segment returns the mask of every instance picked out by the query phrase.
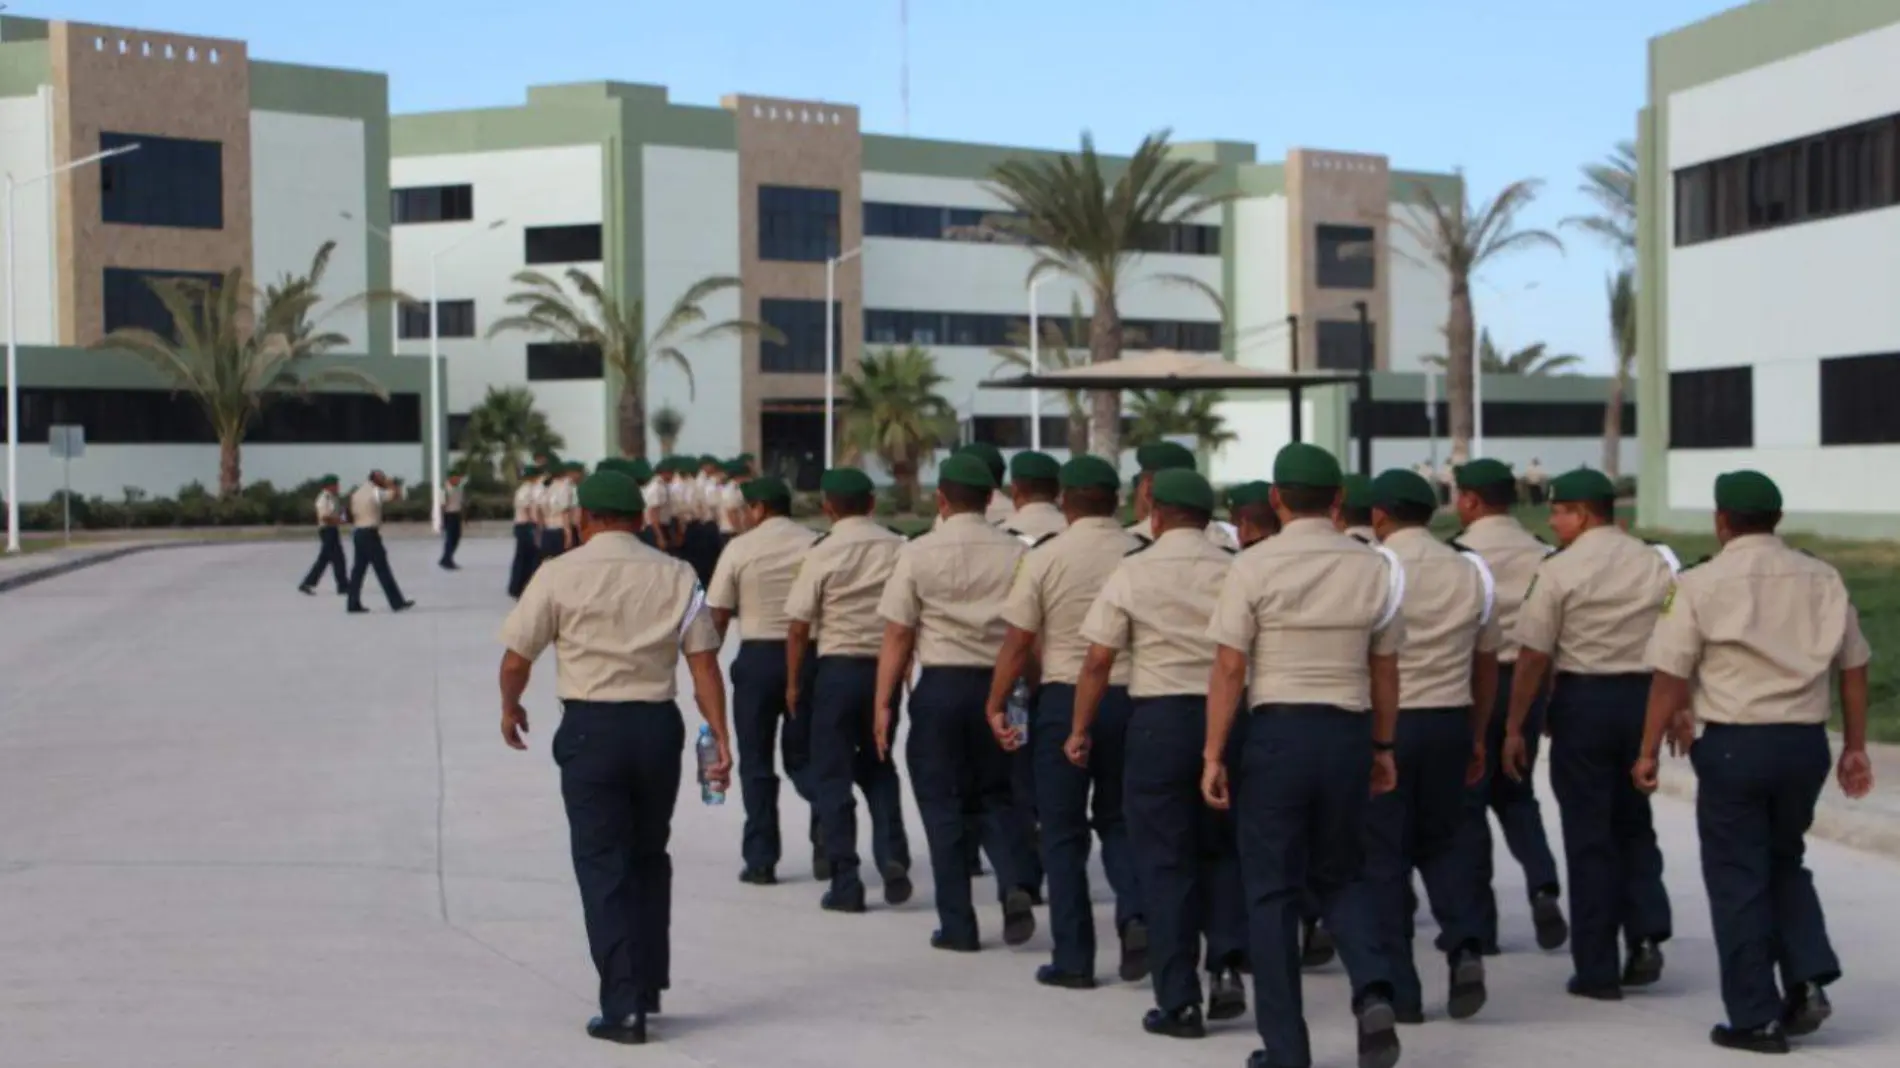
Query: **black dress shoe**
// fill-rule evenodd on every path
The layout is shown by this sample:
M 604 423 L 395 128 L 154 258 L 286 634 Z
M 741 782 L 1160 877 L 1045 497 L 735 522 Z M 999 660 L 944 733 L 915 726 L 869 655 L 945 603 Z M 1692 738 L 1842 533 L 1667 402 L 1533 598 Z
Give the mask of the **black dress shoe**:
M 1007 945 L 1016 946 L 1025 943 L 1036 933 L 1036 923 L 1030 896 L 1027 891 L 1019 888 L 1009 892 L 1002 903 L 1004 940 Z
M 1303 921 L 1303 934 L 1301 963 L 1303 968 L 1315 968 L 1322 967 L 1332 962 L 1336 955 L 1336 947 L 1334 939 L 1330 932 L 1317 920 Z
M 1098 987 L 1094 976 L 1062 971 L 1052 964 L 1039 966 L 1035 974 L 1036 982 L 1042 985 L 1074 990 L 1090 990 Z
M 303 585 L 298 586 L 298 592 L 307 596 L 315 596 L 315 591 L 313 586 Z
M 947 937 L 942 930 L 932 932 L 930 943 L 932 948 L 946 951 L 964 953 L 974 953 L 980 951 L 980 942 L 976 939 L 964 939 Z
M 771 867 L 748 866 L 739 874 L 739 881 L 745 884 L 759 886 L 769 886 L 774 885 L 778 882 L 774 871 Z
M 866 909 L 865 894 L 863 886 L 859 884 L 849 888 L 833 888 L 826 891 L 821 900 L 823 910 L 851 914 L 865 913 Z
M 1567 991 L 1571 996 L 1609 1002 L 1620 1001 L 1624 998 L 1619 986 L 1587 986 L 1577 977 L 1573 976 L 1567 983 Z
M 1189 1005 L 1168 1013 L 1158 1008 L 1148 1010 L 1141 1023 L 1145 1031 L 1151 1034 L 1180 1039 L 1201 1039 L 1207 1034 L 1200 1006 Z
M 833 871 L 831 862 L 825 853 L 822 845 L 815 843 L 813 847 L 812 868 L 812 873 L 814 880 L 828 882 L 832 877 Z
M 612 1022 L 601 1016 L 592 1017 L 586 1025 L 586 1032 L 591 1038 L 622 1044 L 633 1045 L 644 1044 L 647 1040 L 646 1020 L 644 1013 L 635 1013 Z
M 1206 1019 L 1217 1021 L 1237 1018 L 1246 1014 L 1247 1006 L 1245 985 L 1238 971 L 1232 968 L 1225 968 L 1210 974 Z
M 1149 939 L 1148 928 L 1142 919 L 1133 919 L 1121 931 L 1121 955 L 1118 973 L 1123 982 L 1137 982 L 1147 977 L 1149 973 L 1148 953 Z
M 662 1010 L 662 994 L 660 990 L 652 989 L 640 991 L 640 1001 L 641 1011 L 648 1015 L 660 1015 Z
M 406 600 L 392 606 L 391 611 L 399 613 L 414 608 L 418 602 L 411 600 Z
M 1781 1022 L 1784 1033 L 1790 1037 L 1803 1037 L 1815 1033 L 1831 1015 L 1831 1004 L 1824 990 L 1818 983 L 1808 982 L 1798 986 L 1789 995 L 1785 1003 Z
M 1422 1009 L 1414 1007 L 1402 1008 L 1395 1005 L 1394 1010 L 1395 1022 L 1401 1025 L 1413 1026 L 1422 1025 L 1426 1022 L 1426 1017 Z
M 1532 916 L 1538 945 L 1542 949 L 1548 951 L 1557 949 L 1564 945 L 1569 936 L 1569 929 L 1557 892 L 1542 889 L 1531 897 Z
M 1710 1038 L 1714 1045 L 1727 1049 L 1766 1054 L 1786 1054 L 1790 1052 L 1790 1046 L 1786 1034 L 1778 1022 L 1772 1022 L 1764 1026 L 1744 1031 L 1735 1029 L 1727 1025 L 1717 1025 L 1712 1029 Z
M 1046 902 L 1042 888 L 1038 885 L 1024 888 L 1032 906 L 1037 907 L 1046 907 Z
M 1487 940 L 1482 943 L 1480 949 L 1481 956 L 1492 957 L 1501 956 L 1503 952 L 1498 942 L 1494 940 Z
M 346 611 L 350 614 L 366 614 L 369 610 L 365 607 L 358 605 L 347 606 Z
M 887 905 L 899 906 L 908 902 L 914 894 L 914 885 L 909 877 L 907 868 L 894 862 L 890 862 L 881 871 L 884 887 L 884 899 Z
M 1642 987 L 1654 984 L 1661 978 L 1664 966 L 1664 956 L 1655 940 L 1645 939 L 1632 948 L 1621 981 L 1624 986 Z
M 1367 995 L 1355 1010 L 1357 1024 L 1358 1068 L 1393 1068 L 1400 1058 L 1401 1048 L 1396 1028 L 1397 1022 L 1396 1013 L 1388 1000 L 1376 995 Z
M 1483 1007 L 1487 999 L 1484 962 L 1482 956 L 1472 948 L 1454 954 L 1450 963 L 1448 1014 L 1453 1019 L 1468 1019 L 1476 1015 Z

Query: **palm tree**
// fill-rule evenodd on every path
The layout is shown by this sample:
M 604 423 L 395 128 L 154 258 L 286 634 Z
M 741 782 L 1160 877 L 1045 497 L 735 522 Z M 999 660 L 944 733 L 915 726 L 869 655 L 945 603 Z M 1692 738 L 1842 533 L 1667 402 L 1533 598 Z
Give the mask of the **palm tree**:
M 1030 280 L 1054 271 L 1070 276 L 1088 288 L 1093 301 L 1088 346 L 1091 364 L 1117 360 L 1125 343 L 1117 299 L 1125 272 L 1154 234 L 1164 227 L 1185 221 L 1230 197 L 1199 192 L 1217 170 L 1215 165 L 1171 157 L 1166 130 L 1146 136 L 1124 168 L 1105 168 L 1088 133 L 1083 133 L 1079 156 L 1062 155 L 1052 159 L 1015 159 L 996 165 L 991 174 L 991 189 L 1014 214 L 997 219 L 996 226 L 1035 247 L 1037 257 L 1029 272 Z M 1115 463 L 1120 453 L 1120 395 L 1114 391 L 1098 391 L 1093 396 L 1090 441 L 1093 451 Z
M 1621 417 L 1629 377 L 1635 361 L 1637 349 L 1637 297 L 1634 267 L 1624 266 L 1608 280 L 1607 289 L 1612 339 L 1616 355 L 1616 365 L 1605 410 L 1603 471 L 1614 479 L 1620 472 Z
M 1088 350 L 1070 346 L 1069 339 L 1082 337 L 1088 320 L 1079 297 L 1073 297 L 1066 332 L 1059 322 L 1046 319 L 1039 321 L 1040 345 L 1036 355 L 1042 373 L 1070 369 L 1088 364 Z M 1066 390 L 1061 392 L 1067 407 L 1067 446 L 1072 455 L 1087 453 L 1089 442 L 1089 413 L 1081 390 Z M 992 350 L 999 362 L 993 372 L 1009 367 L 1028 373 L 1038 372 L 1030 358 L 1027 326 L 1026 322 L 1011 330 L 1011 347 L 999 347 Z
M 685 416 L 670 404 L 665 404 L 652 413 L 651 420 L 654 433 L 659 442 L 662 456 L 673 454 L 678 438 L 683 430 Z
M 94 344 L 93 348 L 122 350 L 144 361 L 169 380 L 176 391 L 190 393 L 208 420 L 220 446 L 219 494 L 228 498 L 241 490 L 241 443 L 247 430 L 273 404 L 327 386 L 358 388 L 387 400 L 387 392 L 370 376 L 349 367 L 309 368 L 310 359 L 349 341 L 337 332 L 314 332 L 309 315 L 321 300 L 308 279 L 261 293 L 246 280 L 242 268 L 233 268 L 216 282 L 187 278 L 159 278 L 147 283 L 164 305 L 173 326 L 170 338 L 143 328 L 120 327 Z
M 686 375 L 690 394 L 697 392 L 691 364 L 679 345 L 751 333 L 781 344 L 785 340 L 774 328 L 743 319 L 731 319 L 686 333 L 708 319 L 703 305 L 711 296 L 740 287 L 739 277 L 711 275 L 689 286 L 649 333 L 643 300 L 624 305 L 590 274 L 576 268 L 565 272 L 567 284 L 540 271 L 524 270 L 512 276 L 519 289 L 505 300 L 517 312 L 492 324 L 486 335 L 491 338 L 511 331 L 549 338 L 560 343 L 597 348 L 620 382 L 616 418 L 619 453 L 633 458 L 646 456 L 645 392 L 648 372 L 655 361 L 674 365 Z
M 481 471 L 509 486 L 518 481 L 521 467 L 530 456 L 557 453 L 566 447 L 563 437 L 551 427 L 547 415 L 535 407 L 535 395 L 526 387 L 504 388 L 489 386 L 482 402 L 471 411 L 461 444 L 465 462 L 472 471 Z
M 1202 450 L 1211 450 L 1237 440 L 1237 434 L 1227 428 L 1225 418 L 1216 410 L 1225 395 L 1218 391 L 1156 391 L 1138 390 L 1133 393 L 1128 444 L 1135 448 L 1171 437 L 1192 435 Z
M 926 349 L 914 345 L 901 349 L 887 349 L 865 355 L 856 371 L 843 378 L 842 437 L 846 456 L 854 461 L 871 454 L 877 456 L 891 473 L 895 488 L 895 502 L 898 512 L 908 512 L 914 505 L 920 468 L 933 457 L 942 443 L 956 435 L 957 417 L 953 405 L 938 392 L 950 380 L 937 371 L 934 359 Z
M 1597 205 L 1596 214 L 1566 218 L 1562 225 L 1577 227 L 1602 239 L 1626 260 L 1634 257 L 1637 240 L 1637 211 L 1638 163 L 1635 143 L 1626 139 L 1617 144 L 1603 161 L 1585 165 L 1582 169 L 1584 180 L 1578 189 Z
M 1478 362 L 1481 373 L 1493 375 L 1516 375 L 1530 377 L 1541 377 L 1565 374 L 1582 363 L 1582 358 L 1575 354 L 1551 354 L 1546 343 L 1537 342 L 1506 355 L 1499 350 L 1486 329 L 1481 331 L 1478 346 Z M 1422 356 L 1421 363 L 1443 369 L 1448 359 L 1443 355 Z
M 1445 330 L 1448 344 L 1446 379 L 1453 463 L 1462 463 L 1468 456 L 1473 425 L 1474 319 L 1471 288 L 1473 280 L 1487 266 L 1512 253 L 1540 246 L 1563 250 L 1560 240 L 1547 230 L 1519 228 L 1517 215 L 1535 200 L 1541 182 L 1521 179 L 1508 185 L 1488 201 L 1474 208 L 1468 194 L 1461 192 L 1458 202 L 1446 202 L 1424 183 L 1416 184 L 1416 195 L 1425 216 L 1421 220 L 1411 212 L 1394 213 L 1391 222 L 1407 231 L 1423 247 L 1425 257 L 1448 277 L 1450 307 Z

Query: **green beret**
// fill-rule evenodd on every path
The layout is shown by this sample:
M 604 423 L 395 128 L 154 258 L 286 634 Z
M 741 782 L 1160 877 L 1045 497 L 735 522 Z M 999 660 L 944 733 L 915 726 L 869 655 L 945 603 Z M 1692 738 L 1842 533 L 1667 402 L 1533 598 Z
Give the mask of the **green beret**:
M 991 472 L 992 486 L 1001 484 L 1007 469 L 1002 453 L 996 446 L 985 443 L 975 442 L 958 449 L 956 455 L 976 456 L 987 468 Z
M 1009 460 L 1009 473 L 1012 480 L 1057 480 L 1060 476 L 1060 464 L 1052 457 L 1045 453 L 1034 451 L 1024 451 L 1016 454 Z
M 1390 469 L 1377 476 L 1371 483 L 1372 504 L 1385 509 L 1395 505 L 1419 505 L 1435 509 L 1438 503 L 1437 491 L 1424 477 L 1414 471 L 1406 469 Z
M 824 472 L 820 480 L 820 491 L 827 496 L 850 497 L 867 495 L 874 492 L 874 486 L 868 475 L 856 468 L 844 467 L 831 469 Z
M 579 506 L 586 511 L 597 514 L 610 514 L 624 516 L 638 516 L 646 510 L 640 487 L 628 475 L 612 470 L 598 471 L 581 482 L 577 494 Z
M 1455 483 L 1459 489 L 1480 489 L 1498 485 L 1515 485 L 1516 477 L 1509 466 L 1495 459 L 1482 458 L 1457 466 L 1454 473 Z
M 1615 486 L 1607 476 L 1601 472 L 1587 467 L 1567 472 L 1550 481 L 1550 500 L 1554 503 L 1561 503 L 1606 500 L 1614 500 L 1616 495 Z
M 1275 457 L 1271 481 L 1275 484 L 1303 486 L 1322 489 L 1339 488 L 1342 484 L 1342 472 L 1338 461 L 1329 451 L 1314 445 L 1296 442 L 1284 446 Z
M 741 478 L 750 474 L 750 465 L 741 460 L 735 459 L 722 465 L 724 471 L 730 478 Z
M 742 497 L 747 503 L 770 502 L 781 502 L 789 504 L 792 498 L 791 489 L 780 479 L 768 476 L 749 480 L 741 486 Z
M 1215 494 L 1209 482 L 1193 469 L 1169 468 L 1154 473 L 1152 492 L 1155 504 L 1177 506 L 1212 513 L 1215 506 Z
M 614 471 L 631 476 L 624 468 L 624 460 L 614 457 L 608 457 L 598 462 L 595 467 L 595 472 L 606 471 Z
M 954 454 L 944 460 L 938 467 L 938 481 L 982 489 L 994 490 L 998 485 L 992 469 L 979 454 L 969 451 Z
M 1742 470 L 1719 475 L 1714 481 L 1714 496 L 1716 509 L 1723 511 L 1764 514 L 1781 512 L 1783 504 L 1782 496 L 1775 482 L 1766 475 L 1754 470 Z
M 735 458 L 738 461 L 749 465 L 755 458 L 754 454 L 747 452 L 743 452 Z
M 1269 503 L 1271 487 L 1270 483 L 1256 480 L 1231 487 L 1227 492 L 1227 503 L 1230 509 L 1252 505 Z
M 698 466 L 702 467 L 711 466 L 717 467 L 722 466 L 722 462 L 716 457 L 709 454 L 703 455 L 698 459 Z
M 1341 502 L 1344 507 L 1354 509 L 1370 509 L 1376 504 L 1373 489 L 1373 481 L 1365 475 L 1355 474 L 1342 475 L 1340 486 L 1343 492 Z
M 1143 472 L 1149 473 L 1173 469 L 1194 469 L 1197 465 L 1194 453 L 1178 442 L 1162 441 L 1143 446 L 1137 450 L 1137 462 Z
M 1096 488 L 1119 490 L 1119 473 L 1108 461 L 1093 455 L 1083 454 L 1074 457 L 1061 465 L 1058 475 L 1060 486 L 1065 489 L 1074 488 Z
M 320 477 L 319 482 L 320 485 L 335 485 L 340 484 L 340 480 L 338 476 L 334 474 L 325 474 Z
M 644 458 L 635 458 L 625 461 L 626 466 L 625 473 L 639 483 L 643 484 L 651 480 L 654 476 L 654 470 L 650 463 Z

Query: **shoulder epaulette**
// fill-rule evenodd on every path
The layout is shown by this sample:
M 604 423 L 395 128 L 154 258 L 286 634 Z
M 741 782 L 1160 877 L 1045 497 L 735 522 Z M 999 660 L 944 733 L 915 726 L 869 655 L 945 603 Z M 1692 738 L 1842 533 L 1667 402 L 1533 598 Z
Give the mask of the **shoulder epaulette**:
M 1797 552 L 1814 559 L 1819 559 L 1819 557 L 1810 550 L 1803 548 L 1797 548 Z M 1708 559 L 1706 556 L 1704 560 Z
M 1135 535 L 1141 543 L 1136 547 L 1124 553 L 1125 557 L 1134 555 L 1145 551 L 1153 546 L 1154 542 L 1148 540 Z
M 930 528 L 924 528 L 906 536 L 907 540 L 914 541 L 932 532 Z
M 1447 542 L 1448 546 L 1459 552 L 1475 552 L 1461 541 L 1462 531 L 1459 535 L 1455 535 L 1452 539 Z
M 1551 543 L 1540 535 L 1533 534 L 1532 536 L 1539 542 L 1548 545 Z
M 833 532 L 828 530 L 820 534 L 810 545 L 815 546 L 830 537 Z
M 1352 534 L 1348 536 L 1364 545 L 1371 546 L 1373 543 L 1371 539 L 1367 539 L 1363 535 L 1357 534 Z
M 1024 532 L 1012 526 L 1001 527 L 1005 533 L 1018 537 L 1023 537 Z
M 1238 555 L 1240 551 L 1238 548 L 1222 545 L 1216 547 L 1228 555 Z
M 1031 548 L 1037 548 L 1057 537 L 1058 533 L 1048 533 L 1037 539 L 1031 546 Z
M 885 525 L 885 529 L 893 533 L 901 536 L 908 537 L 902 530 L 892 525 Z

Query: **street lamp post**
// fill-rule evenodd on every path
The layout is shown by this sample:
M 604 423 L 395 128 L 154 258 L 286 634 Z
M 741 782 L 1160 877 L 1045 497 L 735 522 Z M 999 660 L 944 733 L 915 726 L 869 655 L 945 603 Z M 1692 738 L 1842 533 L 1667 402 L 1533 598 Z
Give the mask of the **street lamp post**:
M 859 256 L 864 249 L 860 246 L 826 259 L 824 318 L 825 323 L 823 360 L 824 366 L 824 398 L 825 466 L 828 471 L 834 466 L 835 431 L 835 385 L 836 369 L 833 355 L 836 348 L 835 295 L 835 274 L 837 266 Z
M 9 172 L 4 175 L 4 195 L 6 219 L 4 231 L 4 256 L 7 274 L 5 303 L 7 318 L 6 363 L 6 402 L 7 424 L 6 469 L 7 536 L 6 552 L 19 553 L 18 433 L 20 420 L 17 325 L 16 270 L 14 261 L 16 216 L 15 197 L 16 190 L 50 179 L 68 171 L 138 150 L 141 145 L 134 143 L 73 160 L 24 181 L 18 180 Z
M 1039 287 L 1051 276 L 1044 274 L 1035 277 L 1028 283 L 1030 372 L 1033 377 L 1041 374 L 1039 352 L 1039 324 L 1037 294 Z M 1031 449 L 1038 451 L 1042 450 L 1041 431 L 1041 388 L 1031 389 L 1030 397 L 1031 419 Z

